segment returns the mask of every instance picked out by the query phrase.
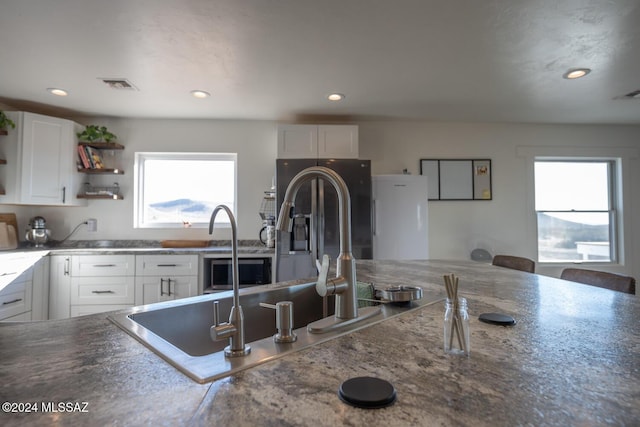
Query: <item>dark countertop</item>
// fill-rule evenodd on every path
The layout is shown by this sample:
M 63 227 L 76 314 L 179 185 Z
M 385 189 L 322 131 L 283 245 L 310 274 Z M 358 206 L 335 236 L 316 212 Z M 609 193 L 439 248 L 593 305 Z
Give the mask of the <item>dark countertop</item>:
M 640 418 L 640 338 L 637 326 L 640 306 L 635 296 L 484 264 L 462 261 L 358 261 L 358 280 L 372 281 L 379 287 L 402 284 L 422 286 L 430 297 L 445 297 L 442 275 L 454 272 L 460 279 L 460 292 L 470 303 L 471 357 L 446 356 L 442 350 L 443 307 L 439 304 L 424 307 L 376 325 L 311 347 L 209 384 L 198 384 L 185 376 L 110 322 L 106 314 L 56 321 L 0 325 L 0 400 L 12 402 L 87 402 L 86 413 L 54 413 L 0 414 L 1 425 L 228 425 L 449 425 L 474 426 L 553 425 L 637 425 Z M 356 376 L 378 376 L 391 382 L 397 388 L 398 400 L 392 407 L 367 411 L 349 406 L 339 399 L 336 392 L 343 381 Z M 502 312 L 513 315 L 519 322 L 512 328 L 479 323 L 477 316 L 482 312 Z

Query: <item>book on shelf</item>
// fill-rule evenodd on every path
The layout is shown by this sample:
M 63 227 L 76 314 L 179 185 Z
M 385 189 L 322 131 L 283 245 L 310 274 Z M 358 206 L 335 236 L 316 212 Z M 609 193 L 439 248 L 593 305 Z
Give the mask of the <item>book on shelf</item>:
M 90 164 L 90 169 L 104 169 L 104 163 L 100 151 L 85 144 L 84 149 Z
M 84 169 L 91 169 L 92 167 L 87 154 L 84 148 L 84 146 L 80 145 L 78 145 L 78 152 L 81 163 Z

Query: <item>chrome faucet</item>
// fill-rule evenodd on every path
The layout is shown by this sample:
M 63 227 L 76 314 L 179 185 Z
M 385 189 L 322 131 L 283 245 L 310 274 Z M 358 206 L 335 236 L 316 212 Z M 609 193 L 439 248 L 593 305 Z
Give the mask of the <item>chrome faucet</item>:
M 218 305 L 218 301 L 214 301 L 214 324 L 210 329 L 210 336 L 215 341 L 229 338 L 229 345 L 224 349 L 225 357 L 247 356 L 251 350 L 249 346 L 245 345 L 244 328 L 244 317 L 242 309 L 239 302 L 239 281 L 238 266 L 237 243 L 237 232 L 236 221 L 230 209 L 225 205 L 219 205 L 213 210 L 209 225 L 209 234 L 212 234 L 216 216 L 220 210 L 225 210 L 229 218 L 232 231 L 232 272 L 233 294 L 233 306 L 230 313 L 228 322 L 220 324 L 219 320 Z
M 338 199 L 339 211 L 339 227 L 340 253 L 337 259 L 335 279 L 328 279 L 329 264 L 329 255 L 323 255 L 322 263 L 319 269 L 319 275 L 316 286 L 319 296 L 336 295 L 335 306 L 335 313 L 336 323 L 345 320 L 358 318 L 358 312 L 355 259 L 352 254 L 351 227 L 351 207 L 349 190 L 341 176 L 331 169 L 325 167 L 318 166 L 305 169 L 297 174 L 290 183 L 286 191 L 278 219 L 277 228 L 282 231 L 291 231 L 291 216 L 297 192 L 304 182 L 316 178 L 321 178 L 331 183 L 336 190 Z M 317 238 L 322 239 L 323 235 Z

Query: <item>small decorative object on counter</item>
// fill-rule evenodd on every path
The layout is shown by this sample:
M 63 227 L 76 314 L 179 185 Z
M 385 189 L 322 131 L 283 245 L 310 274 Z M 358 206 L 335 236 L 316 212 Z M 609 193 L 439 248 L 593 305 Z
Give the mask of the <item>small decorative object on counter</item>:
M 469 318 L 467 308 L 467 300 L 462 297 L 458 297 L 458 278 L 452 274 L 448 276 L 444 276 L 447 298 L 445 304 L 444 329 L 444 349 L 446 353 L 461 355 L 469 355 L 470 349 Z

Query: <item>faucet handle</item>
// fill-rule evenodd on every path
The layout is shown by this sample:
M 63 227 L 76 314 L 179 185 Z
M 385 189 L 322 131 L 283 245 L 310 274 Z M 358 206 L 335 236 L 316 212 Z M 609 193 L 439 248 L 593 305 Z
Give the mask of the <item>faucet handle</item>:
M 329 255 L 324 254 L 322 258 L 322 262 L 319 266 L 319 273 L 316 285 L 316 289 L 319 295 L 324 297 L 329 294 L 328 285 L 327 287 L 329 269 L 330 259 Z

